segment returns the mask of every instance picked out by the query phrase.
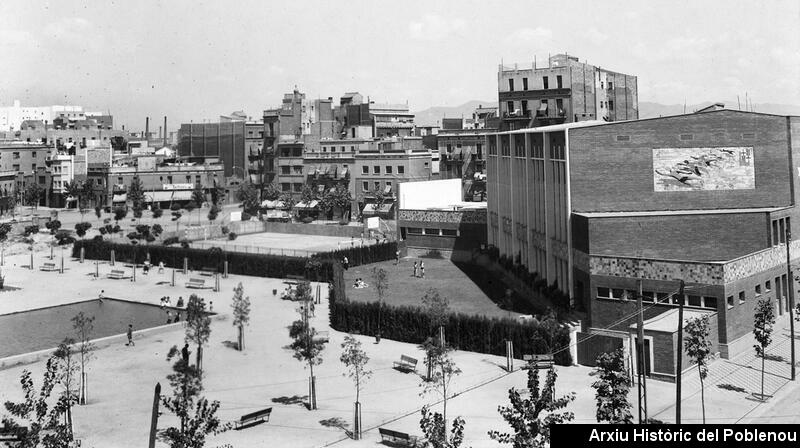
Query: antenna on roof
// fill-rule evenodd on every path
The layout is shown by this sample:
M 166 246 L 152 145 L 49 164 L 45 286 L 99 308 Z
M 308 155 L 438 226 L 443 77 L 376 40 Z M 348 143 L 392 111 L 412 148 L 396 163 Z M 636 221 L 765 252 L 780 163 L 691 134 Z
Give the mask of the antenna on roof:
M 739 96 L 738 94 L 737 97 L 738 110 L 741 111 L 741 106 Z

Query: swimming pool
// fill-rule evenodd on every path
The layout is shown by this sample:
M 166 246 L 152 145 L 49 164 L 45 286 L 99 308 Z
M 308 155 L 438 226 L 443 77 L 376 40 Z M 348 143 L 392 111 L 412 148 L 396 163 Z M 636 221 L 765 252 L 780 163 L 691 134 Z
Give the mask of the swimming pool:
M 176 309 L 172 308 L 162 309 L 160 306 L 110 298 L 103 298 L 7 314 L 0 316 L 0 358 L 57 347 L 59 343 L 68 337 L 78 339 L 71 319 L 81 311 L 87 316 L 95 316 L 94 328 L 90 338 L 94 339 L 126 333 L 129 324 L 133 325 L 134 331 L 165 325 L 167 318 L 167 309 L 174 316 Z M 185 312 L 181 312 L 181 320 L 185 319 Z

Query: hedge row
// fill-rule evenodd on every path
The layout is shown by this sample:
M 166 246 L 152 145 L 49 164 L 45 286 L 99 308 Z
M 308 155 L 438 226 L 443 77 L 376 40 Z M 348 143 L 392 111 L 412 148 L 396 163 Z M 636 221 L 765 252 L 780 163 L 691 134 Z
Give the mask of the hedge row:
M 236 252 L 227 252 L 216 248 L 206 249 L 185 248 L 178 246 L 148 245 L 136 245 L 97 240 L 80 240 L 73 245 L 73 257 L 79 257 L 81 248 L 85 248 L 85 258 L 109 260 L 111 250 L 115 250 L 115 260 L 143 262 L 149 253 L 151 262 L 156 264 L 163 261 L 166 267 L 183 268 L 183 259 L 187 257 L 189 270 L 199 270 L 205 268 L 216 269 L 221 272 L 227 259 L 229 273 L 233 274 L 277 278 L 284 278 L 290 275 L 299 275 L 315 281 L 331 281 L 333 277 L 332 265 L 337 261 L 341 261 L 346 255 L 351 266 L 355 266 L 393 259 L 398 245 L 393 242 L 316 254 L 312 259 L 279 255 L 251 254 Z M 308 260 L 317 260 L 315 264 Z
M 456 349 L 503 356 L 506 352 L 505 340 L 512 340 L 516 354 L 541 354 L 565 348 L 554 355 L 555 362 L 560 365 L 572 365 L 571 353 L 567 348 L 570 343 L 569 330 L 553 319 L 539 323 L 532 322 L 522 323 L 508 319 L 500 319 L 474 315 L 451 314 L 445 328 L 447 342 L 453 345 Z M 380 305 L 375 302 L 357 302 L 347 300 L 342 270 L 339 266 L 334 265 L 334 280 L 330 287 L 329 305 L 330 313 L 330 324 L 333 329 L 340 331 L 374 336 L 378 331 L 378 323 L 380 319 L 380 332 L 382 337 L 403 342 L 419 344 L 435 333 L 427 313 L 419 307 Z

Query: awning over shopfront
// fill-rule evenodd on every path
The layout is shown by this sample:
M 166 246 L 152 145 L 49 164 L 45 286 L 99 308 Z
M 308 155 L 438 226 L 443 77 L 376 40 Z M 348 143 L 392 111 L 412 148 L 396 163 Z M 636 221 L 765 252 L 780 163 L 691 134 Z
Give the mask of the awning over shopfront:
M 127 194 L 125 193 L 121 194 L 114 194 L 112 200 L 112 202 L 116 203 L 121 202 L 126 202 L 127 198 Z
M 390 213 L 394 204 L 390 203 L 388 204 L 384 204 L 380 205 L 379 210 L 378 208 L 378 213 Z
M 370 203 L 367 204 L 366 203 L 362 211 L 362 214 L 366 215 L 375 214 L 376 212 L 376 204 Z
M 145 192 L 145 202 L 156 202 L 179 201 L 186 201 L 191 200 L 192 196 L 192 191 L 186 190 L 174 190 L 172 191 L 165 191 Z
M 315 200 L 312 200 L 309 204 L 304 201 L 298 202 L 294 207 L 294 208 L 299 209 L 305 209 L 316 208 L 319 202 L 319 201 Z
M 262 201 L 261 206 L 268 209 L 281 209 L 285 207 L 285 205 L 282 201 L 278 200 L 266 200 Z

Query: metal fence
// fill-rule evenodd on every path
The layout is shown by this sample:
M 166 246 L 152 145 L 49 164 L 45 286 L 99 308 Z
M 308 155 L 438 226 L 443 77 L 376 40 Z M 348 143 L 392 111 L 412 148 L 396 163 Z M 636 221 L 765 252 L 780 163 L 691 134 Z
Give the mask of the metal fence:
M 231 244 L 221 241 L 193 241 L 192 246 L 196 248 L 205 249 L 213 247 L 219 247 L 225 251 L 245 253 L 256 254 L 264 254 L 279 255 L 297 257 L 309 257 L 319 252 L 325 251 L 312 251 L 300 249 L 288 249 L 278 248 L 260 247 L 248 245 L 243 245 Z

